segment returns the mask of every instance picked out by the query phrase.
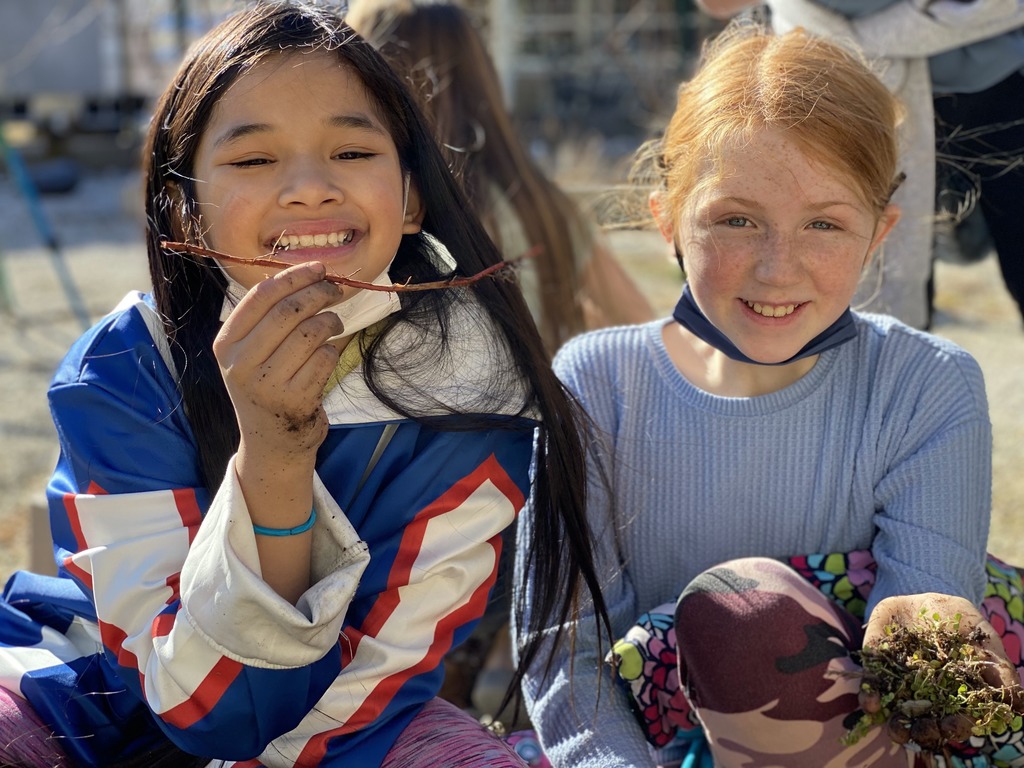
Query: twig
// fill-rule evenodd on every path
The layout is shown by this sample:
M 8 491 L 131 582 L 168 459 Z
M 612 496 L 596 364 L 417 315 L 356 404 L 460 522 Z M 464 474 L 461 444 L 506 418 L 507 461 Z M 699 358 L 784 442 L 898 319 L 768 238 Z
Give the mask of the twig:
M 496 273 L 524 259 L 532 257 L 538 249 L 534 248 L 516 259 L 504 260 L 468 277 L 451 278 L 446 280 L 418 283 L 394 283 L 390 285 L 381 285 L 332 274 L 327 274 L 324 279 L 329 282 L 364 290 L 394 292 L 422 291 L 467 286 Z M 237 257 L 192 244 L 170 241 L 161 241 L 162 248 L 244 265 L 283 269 L 295 265 L 275 259 L 271 256 L 252 258 Z

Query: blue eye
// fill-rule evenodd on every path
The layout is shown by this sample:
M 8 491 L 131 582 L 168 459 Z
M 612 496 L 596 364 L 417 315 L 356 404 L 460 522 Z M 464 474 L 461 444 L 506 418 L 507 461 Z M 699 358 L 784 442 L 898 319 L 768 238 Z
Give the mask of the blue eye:
M 740 216 L 732 216 L 725 219 L 724 223 L 731 227 L 743 227 L 747 225 L 749 221 L 746 217 Z
M 837 228 L 832 224 L 825 221 L 813 221 L 810 226 L 815 229 L 824 230 L 824 231 L 831 230 Z

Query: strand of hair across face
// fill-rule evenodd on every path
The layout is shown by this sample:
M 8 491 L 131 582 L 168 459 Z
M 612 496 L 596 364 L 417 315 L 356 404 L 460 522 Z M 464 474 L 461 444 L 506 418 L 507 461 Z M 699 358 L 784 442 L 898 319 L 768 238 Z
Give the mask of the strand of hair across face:
M 534 257 L 539 251 L 539 246 L 535 246 L 521 256 L 496 263 L 471 276 L 451 278 L 446 280 L 417 283 L 394 283 L 390 285 L 383 285 L 356 280 L 352 278 L 328 273 L 324 279 L 329 282 L 365 290 L 393 292 L 403 292 L 433 290 L 467 286 L 493 275 L 523 260 Z M 275 259 L 271 256 L 252 258 L 237 257 L 193 244 L 162 240 L 161 247 L 171 251 L 181 251 L 191 254 L 244 265 L 283 269 L 295 265 Z

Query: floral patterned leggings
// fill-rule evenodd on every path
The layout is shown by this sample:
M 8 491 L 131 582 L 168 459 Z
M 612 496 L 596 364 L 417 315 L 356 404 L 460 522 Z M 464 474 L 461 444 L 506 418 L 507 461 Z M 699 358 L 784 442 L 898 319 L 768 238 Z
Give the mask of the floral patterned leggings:
M 652 746 L 661 750 L 662 765 L 713 765 L 719 768 L 742 766 L 912 767 L 925 764 L 920 754 L 892 743 L 881 728 L 872 729 L 853 746 L 843 746 L 841 738 L 858 718 L 858 669 L 850 654 L 861 645 L 864 606 L 874 580 L 875 565 L 868 552 L 779 559 L 753 558 L 731 561 L 702 573 L 685 589 L 677 604 L 665 604 L 644 615 L 608 654 L 630 694 L 639 723 Z M 1024 635 L 1024 587 L 1016 570 L 991 557 L 988 564 L 989 582 L 982 610 L 1002 639 L 1012 661 L 1021 669 L 1021 639 Z M 974 738 L 956 748 L 949 768 L 980 768 L 984 766 L 1024 766 L 1024 734 L 1007 732 L 999 737 Z M 946 765 L 940 756 L 934 765 Z

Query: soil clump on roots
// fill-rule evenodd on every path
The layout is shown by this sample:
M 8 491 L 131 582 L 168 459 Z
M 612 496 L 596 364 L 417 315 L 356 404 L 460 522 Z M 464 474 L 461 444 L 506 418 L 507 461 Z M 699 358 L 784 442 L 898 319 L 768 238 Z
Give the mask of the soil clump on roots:
M 998 735 L 1009 729 L 1021 729 L 1022 692 L 1019 686 L 1002 687 L 988 683 L 994 663 L 982 648 L 988 634 L 978 626 L 961 635 L 959 613 L 948 619 L 923 611 L 912 625 L 890 624 L 885 627 L 885 638 L 876 646 L 864 648 L 859 655 L 862 679 L 859 696 L 862 715 L 843 739 L 846 744 L 854 744 L 874 726 L 885 726 L 892 741 L 903 744 L 913 742 L 927 753 L 944 753 L 950 744 L 965 742 L 972 736 Z

